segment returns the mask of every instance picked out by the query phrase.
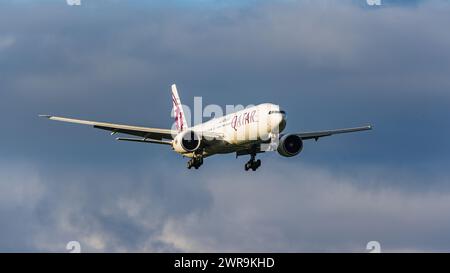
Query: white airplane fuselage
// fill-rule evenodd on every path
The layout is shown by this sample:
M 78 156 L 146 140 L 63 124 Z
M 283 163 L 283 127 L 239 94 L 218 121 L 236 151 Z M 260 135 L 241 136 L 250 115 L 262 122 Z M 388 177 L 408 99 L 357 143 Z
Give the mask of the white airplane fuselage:
M 207 147 L 203 151 L 203 157 L 212 156 L 210 155 L 235 152 L 241 150 L 245 147 L 247 148 L 257 143 L 261 143 L 270 139 L 270 134 L 277 134 L 282 132 L 286 125 L 286 116 L 284 111 L 281 111 L 279 106 L 271 103 L 264 103 L 241 110 L 218 118 L 214 118 L 204 123 L 199 124 L 185 130 L 187 131 L 202 132 L 204 138 L 209 137 L 220 136 L 221 140 L 216 143 Z M 178 153 L 188 157 L 193 157 L 195 153 L 186 151 L 179 143 L 181 137 L 184 132 L 180 132 L 180 136 L 175 138 L 173 145 L 173 149 Z

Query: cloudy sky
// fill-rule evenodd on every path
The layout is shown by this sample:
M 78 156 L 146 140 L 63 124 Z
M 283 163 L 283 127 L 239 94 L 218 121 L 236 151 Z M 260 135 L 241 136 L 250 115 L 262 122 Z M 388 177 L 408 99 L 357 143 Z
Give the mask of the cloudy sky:
M 68 7 L 64 0 L 7 0 L 0 3 L 0 251 L 45 251 L 64 252 L 67 241 L 79 240 L 83 251 L 105 252 L 228 251 L 287 251 L 364 252 L 367 242 L 377 239 L 384 251 L 450 251 L 450 128 L 448 119 L 450 115 L 450 1 L 382 1 L 382 7 L 370 7 L 363 1 L 167 1 L 83 0 L 80 7 Z M 274 153 L 261 155 L 262 167 L 256 172 L 245 172 L 243 166 L 248 159 L 231 155 L 208 158 L 198 171 L 186 170 L 185 160 L 164 146 L 117 142 L 108 133 L 87 127 L 53 122 L 37 118 L 37 114 L 52 114 L 97 120 L 165 128 L 172 126 L 169 86 L 176 82 L 183 104 L 192 105 L 194 96 L 203 96 L 203 104 L 254 104 L 268 102 L 280 104 L 288 113 L 288 131 L 295 132 L 374 124 L 374 131 L 333 137 L 305 143 L 304 151 L 296 158 L 283 158 Z

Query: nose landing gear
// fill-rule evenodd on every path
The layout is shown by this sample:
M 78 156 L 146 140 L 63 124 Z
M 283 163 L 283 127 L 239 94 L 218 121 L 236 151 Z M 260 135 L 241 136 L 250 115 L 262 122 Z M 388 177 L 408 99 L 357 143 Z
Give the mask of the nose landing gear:
M 203 163 L 203 157 L 201 156 L 197 156 L 199 157 L 194 157 L 189 160 L 187 164 L 187 168 L 190 169 L 193 167 L 196 169 L 198 169 Z
M 252 153 L 251 158 L 245 165 L 245 171 L 249 171 L 247 170 L 252 169 L 254 171 L 260 167 L 261 165 L 261 160 L 255 160 L 255 154 L 253 154 Z

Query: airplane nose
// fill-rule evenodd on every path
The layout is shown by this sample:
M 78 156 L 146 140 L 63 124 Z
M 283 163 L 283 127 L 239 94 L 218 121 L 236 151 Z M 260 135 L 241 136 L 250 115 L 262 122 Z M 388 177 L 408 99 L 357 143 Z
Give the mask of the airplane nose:
M 276 127 L 278 127 L 278 131 L 280 132 L 284 130 L 286 126 L 286 115 L 285 111 L 283 111 L 277 110 L 272 116 L 273 125 Z
M 285 112 L 283 111 L 281 114 L 281 120 L 279 124 L 279 132 L 281 132 L 285 129 L 287 121 L 286 123 L 286 121 L 287 117 Z

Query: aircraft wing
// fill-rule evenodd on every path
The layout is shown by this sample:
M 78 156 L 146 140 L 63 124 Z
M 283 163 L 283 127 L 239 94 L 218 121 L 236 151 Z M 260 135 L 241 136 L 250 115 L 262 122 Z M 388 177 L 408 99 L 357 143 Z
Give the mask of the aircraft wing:
M 44 117 L 52 120 L 72 123 L 88 125 L 92 126 L 99 129 L 110 131 L 113 133 L 120 133 L 132 135 L 142 137 L 142 140 L 151 139 L 161 141 L 159 142 L 152 142 L 157 143 L 165 144 L 170 143 L 162 139 L 171 140 L 178 132 L 168 129 L 164 129 L 143 127 L 126 125 L 117 124 L 84 120 L 53 116 L 49 115 L 39 115 L 40 117 Z M 117 139 L 120 140 L 130 140 L 128 139 Z
M 340 129 L 332 130 L 320 131 L 310 132 L 296 133 L 297 136 L 304 140 L 310 139 L 314 139 L 317 141 L 319 138 L 329 136 L 336 134 L 348 133 L 361 131 L 370 130 L 372 129 L 372 126 L 367 126 L 359 127 Z

